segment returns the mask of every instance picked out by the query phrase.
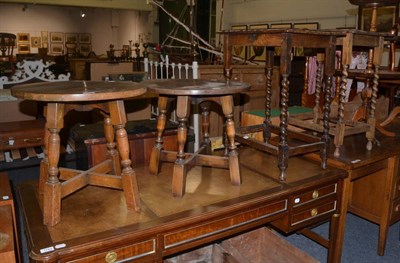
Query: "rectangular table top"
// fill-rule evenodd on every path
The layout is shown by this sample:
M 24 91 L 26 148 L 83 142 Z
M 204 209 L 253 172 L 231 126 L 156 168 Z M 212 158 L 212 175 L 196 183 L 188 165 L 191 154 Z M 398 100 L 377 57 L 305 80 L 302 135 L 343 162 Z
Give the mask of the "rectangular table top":
M 161 172 L 158 176 L 149 175 L 146 166 L 135 167 L 142 204 L 141 212 L 130 211 L 126 208 L 123 192 L 111 189 L 89 186 L 63 199 L 60 223 L 52 227 L 43 226 L 40 197 L 37 192 L 37 182 L 31 182 L 19 185 L 18 190 L 22 202 L 31 250 L 30 255 L 39 260 L 57 258 L 57 253 L 68 254 L 83 246 L 106 246 L 111 239 L 116 239 L 112 242 L 128 242 L 127 240 L 144 240 L 151 236 L 165 234 L 163 242 L 167 242 L 167 234 L 179 230 L 185 232 L 196 226 L 221 218 L 221 223 L 224 218 L 249 210 L 253 211 L 246 216 L 256 218 L 236 218 L 237 222 L 224 223 L 224 230 L 240 228 L 243 224 L 266 218 L 276 219 L 287 212 L 288 195 L 307 191 L 322 184 L 336 183 L 348 174 L 342 170 L 336 169 L 321 170 L 320 165 L 301 157 L 293 158 L 287 172 L 287 182 L 280 182 L 276 158 L 265 153 L 246 147 L 240 147 L 239 151 L 243 184 L 238 187 L 230 184 L 229 171 L 225 169 L 195 166 L 188 173 L 186 183 L 186 194 L 181 198 L 174 198 L 171 193 L 172 179 L 172 163 L 162 163 Z M 200 237 L 208 237 L 207 233 L 197 233 Z M 210 234 L 219 234 L 217 229 Z M 264 214 L 257 218 L 258 213 Z M 174 244 L 180 242 L 170 241 Z

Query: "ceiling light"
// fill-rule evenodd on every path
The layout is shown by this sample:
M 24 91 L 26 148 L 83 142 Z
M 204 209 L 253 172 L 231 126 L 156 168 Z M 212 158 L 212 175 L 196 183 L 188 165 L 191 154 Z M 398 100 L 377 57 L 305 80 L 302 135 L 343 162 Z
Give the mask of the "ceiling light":
M 86 14 L 81 10 L 80 12 L 80 16 L 83 18 L 84 18 Z

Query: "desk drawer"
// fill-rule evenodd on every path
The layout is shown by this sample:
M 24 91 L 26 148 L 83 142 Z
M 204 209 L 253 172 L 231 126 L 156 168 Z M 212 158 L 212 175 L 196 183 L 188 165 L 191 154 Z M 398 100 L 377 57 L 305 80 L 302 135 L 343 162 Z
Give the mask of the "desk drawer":
M 337 205 L 337 201 L 333 201 L 333 202 L 321 204 L 322 205 L 317 206 L 304 210 L 298 212 L 294 212 L 291 217 L 290 224 L 291 226 L 295 226 L 302 223 L 316 219 L 335 211 Z
M 333 184 L 327 186 L 321 187 L 307 192 L 302 194 L 296 195 L 293 197 L 293 201 L 292 206 L 295 208 L 314 202 L 320 199 L 333 194 L 336 194 L 337 190 L 337 184 Z
M 396 198 L 400 197 L 400 176 L 397 176 L 397 180 L 395 177 L 396 182 L 394 192 L 395 190 L 394 197 L 395 198 Z
M 99 253 L 92 255 L 69 261 L 68 262 L 78 263 L 82 262 L 117 262 L 123 260 L 132 260 L 140 258 L 147 256 L 153 255 L 153 258 L 155 258 L 156 244 L 156 239 L 152 239 L 139 243 L 138 243 L 127 246 L 114 249 L 110 249 L 104 252 Z
M 393 201 L 393 205 L 392 214 L 390 219 L 392 223 L 393 223 L 399 220 L 400 218 L 400 198 L 397 199 Z

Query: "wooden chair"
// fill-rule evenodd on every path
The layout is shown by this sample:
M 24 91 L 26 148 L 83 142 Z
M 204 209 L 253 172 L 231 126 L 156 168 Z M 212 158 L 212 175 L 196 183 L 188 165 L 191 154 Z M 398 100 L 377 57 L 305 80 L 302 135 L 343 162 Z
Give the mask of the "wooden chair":
M 14 48 L 16 45 L 16 35 L 8 33 L 0 33 L 0 75 L 13 75 L 15 71 L 15 68 L 13 58 L 13 54 Z
M 391 37 L 390 52 L 389 58 L 390 60 L 388 70 L 380 70 L 380 87 L 389 87 L 389 91 L 394 91 L 400 83 L 400 76 L 400 72 L 396 72 L 394 64 L 395 46 L 395 42 L 398 41 L 397 33 L 398 21 L 396 21 L 395 26 L 392 28 L 391 33 L 394 37 Z M 370 31 L 377 31 L 377 8 L 384 6 L 389 6 L 393 5 L 398 6 L 400 2 L 399 0 L 349 0 L 350 4 L 357 5 L 361 8 L 372 8 L 371 24 Z M 386 120 L 377 125 L 376 124 L 376 129 L 382 133 L 387 136 L 394 136 L 394 133 L 385 130 L 383 127 L 388 124 L 392 122 L 395 117 L 400 113 L 400 107 L 394 107 L 389 114 Z M 394 95 L 394 92 L 388 96 Z M 393 105 L 393 97 L 392 100 L 392 107 Z
M 390 111 L 388 117 L 378 125 L 378 130 L 382 133 L 387 136 L 395 136 L 395 134 L 384 129 L 384 127 L 392 122 L 400 113 L 400 106 L 395 106 L 395 98 L 396 92 L 400 86 L 400 65 L 395 66 L 395 54 L 398 43 L 400 39 L 398 35 L 398 30 L 400 19 L 397 18 L 396 22 L 391 31 L 392 37 L 389 38 L 390 43 L 389 64 L 387 71 L 383 74 L 380 86 L 387 89 L 386 93 L 389 98 L 389 109 Z

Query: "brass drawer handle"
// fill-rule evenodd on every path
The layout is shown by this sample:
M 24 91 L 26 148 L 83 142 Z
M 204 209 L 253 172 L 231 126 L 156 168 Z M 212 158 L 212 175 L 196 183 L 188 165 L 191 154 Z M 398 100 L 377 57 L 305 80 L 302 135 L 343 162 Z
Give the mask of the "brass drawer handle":
M 116 261 L 117 259 L 117 253 L 113 251 L 109 252 L 108 252 L 105 258 L 105 261 L 108 263 L 112 263 Z
M 318 190 L 314 190 L 312 194 L 312 197 L 313 199 L 317 199 L 319 197 L 319 193 Z
M 315 208 L 311 210 L 311 216 L 314 217 L 317 215 L 318 215 L 318 210 Z

